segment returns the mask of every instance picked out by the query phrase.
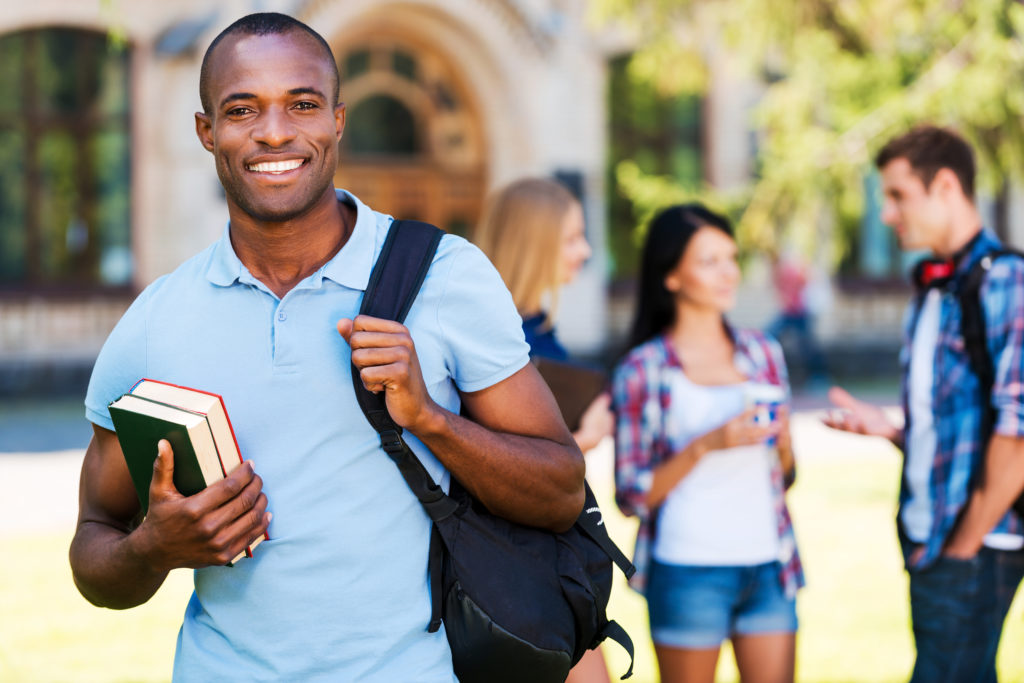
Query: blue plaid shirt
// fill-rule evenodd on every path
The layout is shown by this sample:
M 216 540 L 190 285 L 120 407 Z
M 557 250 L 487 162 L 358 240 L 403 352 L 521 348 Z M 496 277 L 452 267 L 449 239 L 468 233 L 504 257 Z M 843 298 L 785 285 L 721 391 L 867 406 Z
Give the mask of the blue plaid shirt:
M 980 441 L 980 423 L 983 409 L 978 380 L 972 372 L 961 332 L 961 313 L 955 290 L 975 263 L 986 253 L 1002 246 L 996 237 L 983 231 L 957 265 L 952 285 L 941 293 L 939 335 L 934 356 L 932 407 L 937 439 L 929 487 L 932 508 L 931 531 L 923 544 L 924 550 L 914 567 L 927 567 L 938 558 L 970 496 L 973 476 L 979 469 L 985 456 L 985 449 Z M 980 288 L 980 298 L 986 324 L 986 336 L 994 370 L 992 403 L 996 410 L 994 434 L 1024 439 L 1024 277 L 1024 261 L 1008 257 L 996 260 Z M 910 350 L 914 331 L 924 298 L 923 291 L 910 302 L 905 319 L 903 345 L 901 353 L 903 408 L 908 421 L 904 434 L 910 434 L 909 385 Z M 1008 533 L 1022 533 L 1021 519 L 1009 511 L 992 531 Z M 903 505 L 909 500 L 905 461 L 900 496 L 900 520 Z

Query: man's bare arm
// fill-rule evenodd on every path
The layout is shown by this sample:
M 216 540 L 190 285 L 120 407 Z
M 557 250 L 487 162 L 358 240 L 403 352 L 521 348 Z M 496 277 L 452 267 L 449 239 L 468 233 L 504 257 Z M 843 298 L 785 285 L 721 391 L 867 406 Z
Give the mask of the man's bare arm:
M 239 467 L 229 477 L 188 498 L 178 493 L 173 484 L 173 455 L 166 441 L 161 442 L 150 489 L 150 507 L 146 518 L 136 527 L 133 523 L 139 512 L 139 503 L 115 434 L 94 425 L 94 436 L 86 452 L 80 481 L 79 518 L 69 554 L 74 581 L 84 597 L 94 604 L 117 609 L 129 608 L 146 602 L 160 587 L 171 569 L 225 564 L 265 530 L 269 520 L 260 478 L 253 473 L 251 462 Z
M 1024 439 L 995 435 L 991 439 L 985 455 L 984 476 L 980 486 L 973 491 L 965 512 L 947 544 L 944 553 L 950 556 L 966 558 L 974 556 L 982 546 L 984 538 L 997 524 L 1024 489 Z
M 388 410 L 396 423 L 418 436 L 460 482 L 492 512 L 515 522 L 556 530 L 565 530 L 573 524 L 583 506 L 584 462 L 548 388 L 533 366 L 528 365 L 505 380 L 484 390 L 461 395 L 470 420 L 439 407 L 427 394 L 412 341 L 404 325 L 361 315 L 354 320 L 341 320 L 337 328 L 353 348 L 353 361 L 360 370 L 364 385 L 372 391 L 385 391 Z

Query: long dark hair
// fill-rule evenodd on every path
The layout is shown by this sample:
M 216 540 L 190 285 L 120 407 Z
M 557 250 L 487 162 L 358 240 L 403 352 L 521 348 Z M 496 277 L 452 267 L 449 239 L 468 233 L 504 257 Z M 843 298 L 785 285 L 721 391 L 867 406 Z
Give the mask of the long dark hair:
M 630 348 L 637 346 L 662 333 L 675 322 L 676 309 L 674 295 L 666 289 L 664 282 L 668 273 L 674 269 L 682 257 L 692 236 L 704 226 L 716 228 L 733 238 L 733 231 L 728 219 L 711 211 L 698 202 L 670 207 L 658 214 L 649 226 L 642 254 L 640 275 L 635 319 L 630 338 Z

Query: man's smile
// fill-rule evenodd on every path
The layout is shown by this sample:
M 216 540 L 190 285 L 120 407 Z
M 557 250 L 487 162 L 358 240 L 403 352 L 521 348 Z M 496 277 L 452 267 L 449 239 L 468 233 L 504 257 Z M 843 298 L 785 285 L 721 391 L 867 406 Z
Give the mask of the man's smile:
M 275 175 L 279 175 L 294 170 L 307 163 L 305 159 L 288 159 L 279 161 L 265 161 L 245 164 L 248 171 L 259 173 L 265 173 Z

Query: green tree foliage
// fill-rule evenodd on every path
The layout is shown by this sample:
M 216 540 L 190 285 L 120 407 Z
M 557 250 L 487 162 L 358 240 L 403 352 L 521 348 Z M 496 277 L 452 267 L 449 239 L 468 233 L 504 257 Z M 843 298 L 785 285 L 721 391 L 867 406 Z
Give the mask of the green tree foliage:
M 834 234 L 832 259 L 840 260 L 858 228 L 864 204 L 864 174 L 870 170 L 872 155 L 885 140 L 920 121 L 952 126 L 967 136 L 978 150 L 981 190 L 996 191 L 1008 177 L 1020 176 L 1024 158 L 1024 8 L 1015 0 L 614 0 L 595 0 L 593 7 L 599 21 L 614 23 L 635 32 L 639 47 L 630 64 L 629 76 L 672 96 L 704 93 L 709 83 L 708 60 L 726 58 L 748 77 L 763 84 L 763 93 L 753 111 L 752 129 L 757 131 L 758 151 L 756 178 L 741 196 L 724 197 L 705 187 L 704 198 L 729 210 L 737 219 L 740 244 L 747 249 L 774 251 L 783 240 L 813 254 L 823 230 Z M 619 163 L 615 173 L 620 189 L 633 200 L 640 220 L 664 203 L 692 193 L 669 175 L 649 174 L 629 160 Z

